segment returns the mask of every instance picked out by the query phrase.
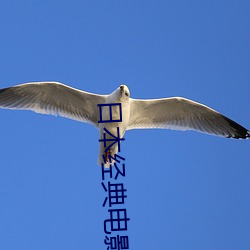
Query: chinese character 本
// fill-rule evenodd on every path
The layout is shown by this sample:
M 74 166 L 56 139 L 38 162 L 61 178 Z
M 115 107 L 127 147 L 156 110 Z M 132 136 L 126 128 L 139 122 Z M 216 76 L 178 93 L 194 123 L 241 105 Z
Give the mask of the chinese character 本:
M 105 149 L 106 147 L 105 151 L 107 153 L 112 146 L 116 143 L 118 143 L 118 150 L 120 153 L 120 141 L 125 140 L 125 138 L 120 138 L 120 134 L 119 127 L 117 127 L 117 137 L 112 134 L 105 128 L 103 129 L 105 132 L 103 132 L 103 138 L 105 139 L 99 139 L 99 142 L 103 142 L 104 144 Z M 115 138 L 113 139 L 107 139 L 106 137 L 106 131 L 111 137 Z M 106 142 L 109 141 L 115 141 L 107 147 L 107 146 Z M 106 155 L 106 160 L 107 162 L 108 158 Z

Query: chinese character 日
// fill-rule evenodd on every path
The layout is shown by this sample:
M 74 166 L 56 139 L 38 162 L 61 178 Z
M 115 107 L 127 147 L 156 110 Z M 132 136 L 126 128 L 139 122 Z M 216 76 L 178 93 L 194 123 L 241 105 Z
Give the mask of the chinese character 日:
M 112 103 L 108 104 L 97 104 L 97 106 L 99 107 L 100 121 L 99 119 L 98 123 L 103 123 L 118 122 L 122 122 L 122 114 L 121 103 Z M 107 109 L 105 109 L 105 107 L 109 107 L 108 112 L 105 112 L 104 111 L 104 116 L 106 116 L 109 112 L 109 119 L 111 120 L 103 120 L 103 110 L 102 107 L 104 107 L 104 110 L 107 111 Z M 118 112 L 119 119 L 113 119 L 113 115 L 112 111 L 115 109 L 115 112 L 116 116 Z M 119 110 L 118 111 L 116 107 L 118 106 Z M 113 110 L 112 107 L 114 107 L 115 108 Z

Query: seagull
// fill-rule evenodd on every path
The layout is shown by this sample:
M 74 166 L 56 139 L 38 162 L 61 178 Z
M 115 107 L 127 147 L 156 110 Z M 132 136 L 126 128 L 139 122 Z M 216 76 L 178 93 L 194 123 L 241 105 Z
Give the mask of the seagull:
M 76 89 L 58 82 L 33 82 L 22 84 L 7 88 L 0 89 L 0 108 L 23 110 L 31 110 L 43 114 L 57 115 L 94 125 L 100 132 L 100 140 L 111 139 L 117 134 L 117 127 L 119 127 L 119 134 L 122 139 L 127 130 L 138 129 L 154 129 L 152 128 L 179 130 L 193 130 L 214 135 L 228 138 L 245 139 L 250 137 L 250 131 L 232 120 L 205 105 L 182 97 L 175 97 L 156 99 L 136 99 L 130 98 L 130 91 L 126 85 L 121 85 L 109 95 L 103 95 L 91 93 Z M 108 168 L 113 164 L 118 152 L 118 144 L 108 140 L 105 147 L 105 143 L 100 143 L 98 161 L 98 165 L 103 165 Z M 110 116 L 110 110 L 108 106 L 104 106 L 100 109 L 98 105 L 109 104 L 117 104 L 121 104 L 122 121 L 114 119 L 114 122 L 100 122 L 100 110 L 102 113 L 102 119 L 107 120 Z M 114 105 L 111 112 L 113 117 L 119 117 L 119 107 Z

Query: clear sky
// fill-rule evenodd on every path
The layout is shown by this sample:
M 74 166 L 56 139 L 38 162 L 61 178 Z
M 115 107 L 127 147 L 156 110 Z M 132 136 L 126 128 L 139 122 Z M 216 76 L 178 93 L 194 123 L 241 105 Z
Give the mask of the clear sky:
M 250 50 L 249 44 L 250 2 L 240 0 L 182 1 L 110 1 L 52 1 L 13 0 L 0 2 L 0 88 L 32 81 L 58 81 L 86 91 L 103 94 L 109 94 L 122 83 L 127 84 L 133 98 L 153 98 L 181 96 L 203 103 L 217 110 L 246 127 L 250 128 L 249 97 L 249 86 Z M 250 166 L 249 161 L 250 141 L 227 139 L 194 132 L 185 132 L 161 130 L 134 130 L 127 133 L 121 147 L 121 155 L 126 158 L 126 177 L 121 180 L 127 190 L 125 205 L 116 208 L 126 208 L 129 219 L 127 231 L 119 234 L 129 236 L 130 249 L 185 250 L 221 250 L 250 249 Z M 90 125 L 63 118 L 38 114 L 28 111 L 0 110 L 1 131 L 0 150 L 0 249 L 8 250 L 105 249 L 103 221 L 109 218 L 107 205 L 102 207 L 106 194 L 101 185 L 101 170 L 97 163 L 99 132 Z

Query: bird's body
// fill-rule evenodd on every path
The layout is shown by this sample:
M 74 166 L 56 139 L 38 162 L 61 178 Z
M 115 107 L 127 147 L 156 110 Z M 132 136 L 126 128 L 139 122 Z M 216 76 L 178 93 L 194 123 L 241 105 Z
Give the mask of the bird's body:
M 61 115 L 68 118 L 92 124 L 100 130 L 100 140 L 104 139 L 103 136 L 104 128 L 108 130 L 112 135 L 117 135 L 117 127 L 119 127 L 120 137 L 122 138 L 127 130 L 156 128 L 180 130 L 194 130 L 206 133 L 229 138 L 237 138 L 245 139 L 250 137 L 250 132 L 245 128 L 214 110 L 202 104 L 181 97 L 177 97 L 147 100 L 143 100 L 130 98 L 130 93 L 127 85 L 122 85 L 109 95 L 100 95 L 78 90 L 57 82 L 37 82 L 23 84 L 8 88 L 0 89 L 0 108 L 31 110 L 43 114 Z M 122 121 L 109 122 L 105 123 L 100 121 L 99 105 L 120 103 L 122 111 Z M 104 163 L 107 168 L 110 164 L 104 162 L 109 159 L 108 155 L 114 156 L 118 151 L 118 147 L 117 143 L 113 144 L 108 151 L 106 149 L 113 143 L 109 140 L 104 148 L 104 143 L 100 143 L 100 147 L 98 159 L 98 164 Z M 102 106 L 102 120 L 109 120 L 110 116 L 110 111 L 108 106 Z M 114 120 L 119 120 L 120 113 L 118 105 L 112 108 L 112 116 Z M 106 139 L 113 139 L 112 136 L 106 133 Z
M 102 141 L 103 137 L 103 134 L 104 128 L 108 130 L 112 135 L 117 136 L 117 127 L 119 127 L 119 131 L 121 139 L 123 137 L 127 129 L 130 116 L 130 99 L 128 98 L 124 98 L 124 97 L 120 95 L 120 88 L 118 88 L 106 98 L 106 100 L 104 104 L 117 103 L 122 103 L 121 108 L 122 118 L 122 122 L 115 122 L 99 123 L 100 137 L 99 137 Z M 98 165 L 101 165 L 104 161 L 102 156 L 104 155 L 106 161 L 105 166 L 109 166 L 109 161 L 108 154 L 109 154 L 113 157 L 115 156 L 114 155 L 118 153 L 118 147 L 117 143 L 114 144 L 109 152 L 105 152 L 105 148 L 107 148 L 114 142 L 112 141 L 107 141 L 107 143 L 106 147 L 104 147 L 104 143 L 100 143 L 100 147 L 98 159 Z M 105 122 L 106 121 L 110 120 L 110 113 L 109 106 L 104 107 L 102 107 L 102 118 Z M 114 106 L 113 108 L 112 106 L 112 116 L 113 120 L 119 120 L 120 116 L 120 111 L 118 106 Z M 106 135 L 106 139 L 114 139 L 114 137 L 113 137 L 107 133 L 105 133 Z M 113 162 L 112 160 L 111 163 Z

